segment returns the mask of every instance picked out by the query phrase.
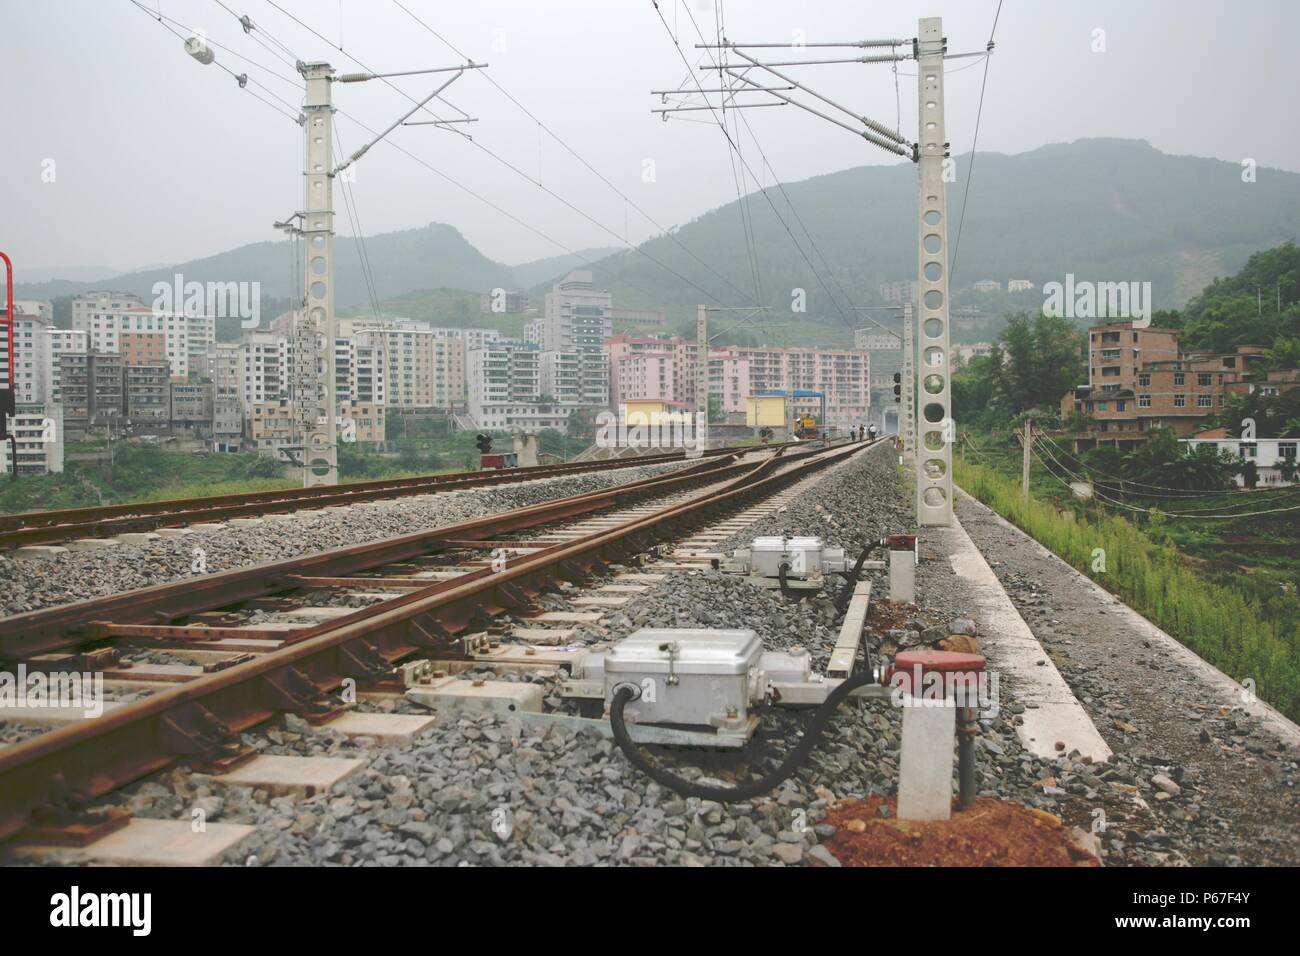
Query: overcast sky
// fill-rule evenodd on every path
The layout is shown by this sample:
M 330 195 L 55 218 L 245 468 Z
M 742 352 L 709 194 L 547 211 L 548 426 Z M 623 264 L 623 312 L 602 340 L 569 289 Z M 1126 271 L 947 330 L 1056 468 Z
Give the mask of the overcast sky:
M 128 0 L 0 0 L 0 72 L 5 146 L 0 151 L 0 245 L 23 271 L 96 267 L 104 274 L 190 259 L 277 236 L 270 224 L 301 207 L 302 132 L 270 94 L 297 105 L 302 87 L 270 37 L 304 60 L 326 59 L 344 72 L 359 70 L 396 71 L 457 64 L 462 59 L 390 0 L 223 0 L 263 29 L 249 37 L 216 0 L 140 0 L 144 5 L 257 62 L 253 66 L 218 47 L 216 64 L 203 67 L 184 53 L 181 40 Z M 673 38 L 693 65 L 701 56 L 691 18 L 711 37 L 720 8 L 728 37 L 738 42 L 812 42 L 914 36 L 919 15 L 942 15 L 951 53 L 984 49 L 998 0 L 727 0 L 658 0 L 667 28 L 648 0 L 399 0 L 466 56 L 491 65 L 485 72 L 663 227 L 680 224 L 736 197 L 729 150 L 717 124 L 653 117 L 651 90 L 674 88 L 688 75 Z M 1300 5 L 1291 0 L 1104 0 L 1003 0 L 980 126 L 979 150 L 1021 152 L 1048 143 L 1100 136 L 1145 138 L 1160 150 L 1300 170 L 1292 42 L 1300 27 Z M 480 121 L 460 128 L 525 175 L 518 174 L 458 135 L 429 127 L 398 128 L 391 140 L 482 197 L 477 199 L 385 143 L 375 147 L 358 165 L 354 191 L 367 235 L 440 221 L 452 224 L 486 255 L 511 264 L 588 247 L 637 242 L 659 231 L 483 77 L 469 72 L 446 91 L 447 99 Z M 777 177 L 787 181 L 897 159 L 805 111 L 782 106 L 744 112 Z M 797 75 L 833 98 L 891 126 L 916 136 L 916 80 L 908 62 L 897 79 L 886 64 L 802 67 Z M 948 62 L 947 134 L 955 154 L 970 149 L 984 66 L 975 59 Z M 334 86 L 337 107 L 380 130 L 412 106 L 401 93 L 378 81 Z M 368 138 L 350 118 L 338 116 L 338 139 L 349 152 Z M 416 75 L 393 82 L 420 100 L 444 78 Z M 218 63 L 250 76 L 249 90 L 280 106 L 280 114 L 240 88 Z M 571 210 L 524 177 L 539 180 L 592 218 Z M 746 132 L 741 146 L 756 173 L 763 164 Z M 275 3 L 324 36 L 325 42 L 276 8 Z M 487 203 L 506 209 L 538 232 L 512 221 Z M 339 205 L 338 231 L 351 231 Z M 1103 29 L 1105 52 L 1092 51 Z

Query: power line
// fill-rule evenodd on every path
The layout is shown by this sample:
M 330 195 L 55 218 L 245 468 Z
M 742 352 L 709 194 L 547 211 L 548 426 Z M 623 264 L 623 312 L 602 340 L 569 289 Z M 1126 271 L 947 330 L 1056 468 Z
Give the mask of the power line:
M 976 121 L 969 162 L 957 235 L 953 247 L 953 254 L 949 275 L 954 277 L 970 187 L 972 180 L 983 104 L 987 80 L 990 56 L 986 54 L 984 58 L 984 70 Z M 994 37 L 1002 6 L 1002 0 L 999 1 L 987 46 L 988 53 L 992 52 L 994 45 Z
M 539 188 L 610 236 L 715 302 L 722 302 L 718 297 L 618 234 L 616 230 L 610 228 L 545 185 L 531 177 L 517 166 L 475 140 L 466 136 L 474 146 L 527 181 Z M 334 44 L 309 25 L 283 8 L 273 0 L 266 0 L 269 4 L 320 39 L 334 47 L 364 70 L 371 73 L 375 72 L 353 54 L 349 53 L 340 45 Z M 414 103 L 420 102 L 382 75 L 376 76 L 393 89 Z M 424 110 L 442 123 L 441 117 L 426 106 Z M 555 243 L 571 253 L 577 255 L 561 244 Z
M 137 0 L 128 0 L 148 16 L 184 42 L 192 36 L 196 35 L 194 29 L 178 20 L 155 11 L 145 6 Z M 204 35 L 203 41 L 283 81 L 301 88 L 297 82 L 270 68 Z M 219 60 L 214 60 L 215 65 L 237 80 L 244 90 L 263 102 L 268 102 L 247 88 L 246 83 L 257 86 L 296 111 L 296 107 L 281 98 L 258 80 L 236 73 Z M 188 33 L 181 33 L 172 24 L 184 28 Z M 296 123 L 298 121 L 296 112 L 289 117 Z M 272 104 L 266 103 L 273 108 L 279 110 Z
M 761 189 L 761 193 L 782 225 L 790 239 L 851 332 L 854 326 L 842 309 L 814 264 L 808 256 L 772 200 L 768 189 Z M 739 151 L 727 128 L 719 119 L 716 111 L 708 100 L 703 88 L 680 47 L 680 43 L 673 37 L 661 10 L 655 0 L 651 1 L 679 56 L 689 72 L 714 118 L 733 150 Z M 704 36 L 688 7 L 685 9 L 702 41 Z M 708 54 L 710 62 L 716 66 L 717 61 L 713 59 L 712 54 Z M 748 163 L 741 157 L 742 164 L 748 169 Z
M 1207 519 L 1231 519 L 1257 517 L 1264 515 L 1286 513 L 1300 511 L 1300 504 L 1290 507 L 1231 513 L 1207 514 L 1194 511 L 1184 512 L 1172 512 L 1161 509 L 1144 508 L 1119 501 L 1099 492 L 1094 488 L 1094 495 L 1113 506 L 1133 512 L 1148 514 L 1153 510 L 1159 510 L 1162 516 L 1176 518 Z M 1031 450 L 1035 457 L 1049 474 L 1059 482 L 1068 487 L 1069 483 L 1054 472 L 1038 453 L 1039 444 L 1035 442 Z M 1080 476 L 1075 475 L 1067 468 L 1052 457 L 1053 462 L 1068 476 L 1080 481 Z
M 386 138 L 382 142 L 403 154 L 447 182 L 496 211 L 527 230 L 587 264 L 591 264 L 587 259 L 560 241 L 516 216 L 489 199 L 454 178 L 438 169 L 428 162 L 391 139 Z M 336 112 L 372 135 L 377 135 L 377 131 L 341 108 L 336 107 Z
M 1136 488 L 1147 488 L 1165 492 L 1183 492 L 1182 497 L 1194 497 L 1206 494 L 1220 494 L 1224 492 L 1202 492 L 1148 483 L 1125 478 L 1105 472 L 1062 448 L 1052 439 L 1045 436 L 1038 436 L 1039 440 L 1048 442 L 1057 456 L 1074 461 L 1081 471 L 1089 472 L 1118 484 L 1122 493 L 1124 484 Z M 1144 497 L 1178 497 L 1153 494 L 1138 492 Z M 1239 491 L 1227 493 L 1242 493 Z
M 490 73 L 482 72 L 482 76 L 495 88 L 592 173 L 656 228 L 660 234 L 668 239 L 739 295 L 744 296 L 744 292 L 686 245 L 598 170 L 561 137 L 500 84 Z M 398 0 L 393 0 L 394 4 L 432 35 L 459 56 L 468 59 L 463 52 Z

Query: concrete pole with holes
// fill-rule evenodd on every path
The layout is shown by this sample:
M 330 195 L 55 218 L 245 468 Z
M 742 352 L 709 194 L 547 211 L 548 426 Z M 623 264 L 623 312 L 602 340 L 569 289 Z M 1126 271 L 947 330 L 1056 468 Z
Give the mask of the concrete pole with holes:
M 294 321 L 294 400 L 299 432 L 303 437 L 304 488 L 338 483 L 336 401 L 334 354 L 336 336 L 332 196 L 332 115 L 331 88 L 333 69 L 326 63 L 307 63 L 300 68 L 306 83 L 304 114 L 305 147 L 303 236 L 304 240 L 305 299 Z
M 903 454 L 905 463 L 915 461 L 916 439 L 916 407 L 915 362 L 916 345 L 914 321 L 914 307 L 912 301 L 906 301 L 903 308 L 903 327 L 904 337 L 903 360 L 901 383 L 901 428 L 903 435 Z
M 944 41 L 941 17 L 920 18 L 917 37 L 919 104 L 918 144 L 919 206 L 917 302 L 919 307 L 920 381 L 916 470 L 917 518 L 919 526 L 950 526 L 952 518 L 951 446 L 955 436 L 951 416 L 951 387 L 948 364 L 950 350 L 948 253 L 947 242 L 945 166 L 948 153 L 944 120 Z
M 708 308 L 700 303 L 697 307 L 695 404 L 697 413 L 705 415 L 707 421 L 708 405 L 708 345 L 707 324 Z

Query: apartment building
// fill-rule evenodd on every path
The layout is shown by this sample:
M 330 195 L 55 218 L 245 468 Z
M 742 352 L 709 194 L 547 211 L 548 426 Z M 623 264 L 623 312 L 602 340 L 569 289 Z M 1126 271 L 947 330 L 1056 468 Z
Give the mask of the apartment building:
M 726 415 L 740 415 L 746 412 L 751 391 L 750 359 L 747 355 L 721 351 L 711 350 L 709 360 L 708 386 L 710 396 L 717 396 L 721 404 L 721 411 Z
M 44 404 L 50 401 L 48 377 L 50 361 L 50 332 L 52 320 L 41 315 L 22 311 L 15 302 L 13 322 L 14 332 L 14 372 L 15 400 L 18 405 Z
M 46 333 L 47 341 L 45 349 L 45 404 L 62 404 L 62 398 L 60 357 L 66 354 L 85 353 L 89 351 L 89 333 L 78 330 L 68 330 L 49 328 Z
M 888 303 L 901 305 L 909 302 L 916 303 L 916 281 L 910 279 L 896 281 L 883 284 L 878 289 L 881 295 Z
M 65 427 L 70 430 L 83 430 L 108 424 L 115 419 L 120 421 L 126 417 L 125 396 L 123 387 L 124 363 L 119 354 L 79 353 L 64 353 L 59 358 L 61 390 Z
M 663 337 L 647 337 L 619 334 L 609 338 L 605 344 L 609 365 L 610 406 L 617 408 L 631 399 L 679 401 L 694 405 L 696 370 L 698 359 L 698 345 L 679 336 Z
M 253 406 L 289 400 L 292 377 L 292 355 L 290 342 L 286 337 L 269 332 L 247 329 L 242 335 L 239 344 L 239 392 L 245 418 L 251 418 Z
M 364 444 L 381 442 L 385 440 L 385 408 L 381 405 L 370 402 L 356 402 L 354 403 L 340 403 L 338 419 L 338 432 L 342 441 Z
M 560 403 L 608 407 L 610 399 L 609 366 L 604 354 L 581 352 L 541 351 L 539 355 L 538 367 L 540 395 Z
M 73 297 L 71 304 L 71 328 L 81 331 L 89 331 L 93 315 L 132 309 L 144 308 L 145 304 L 141 298 L 131 293 L 116 291 L 90 291 Z
M 433 328 L 426 324 L 405 320 L 358 320 L 353 320 L 354 342 L 373 349 L 371 362 L 382 365 L 386 404 L 392 407 L 423 408 L 448 408 L 453 401 L 459 401 L 464 393 L 464 359 L 467 341 L 485 341 L 488 336 L 469 336 L 452 333 L 485 332 L 490 330 L 458 330 Z
M 627 330 L 634 329 L 639 332 L 658 333 L 668 324 L 665 310 L 638 309 L 615 306 L 611 306 L 610 315 L 612 330 Z
M 126 365 L 167 364 L 167 335 L 163 332 L 123 332 L 118 335 L 118 352 L 123 358 Z
M 12 474 L 16 466 L 18 476 L 62 473 L 64 464 L 64 444 L 62 410 L 57 406 L 49 406 L 20 404 L 9 420 L 9 433 L 15 437 L 16 442 L 0 441 L 0 473 Z
M 50 300 L 16 299 L 13 302 L 15 314 L 21 313 L 42 318 L 51 323 L 53 322 L 53 304 Z
M 170 385 L 167 362 L 147 364 L 128 364 L 124 361 L 122 383 L 125 413 L 132 426 L 166 426 L 171 418 Z
M 527 312 L 530 306 L 530 302 L 526 293 L 515 291 L 493 290 L 480 294 L 480 313 L 485 314 L 521 314 Z
M 613 334 L 611 293 L 594 290 L 592 272 L 576 269 L 554 285 L 552 291 L 546 294 L 542 328 L 539 343 L 543 351 L 579 352 L 600 353 L 605 340 Z
M 1073 439 L 1077 450 L 1103 443 L 1129 449 L 1144 440 L 1146 431 L 1165 427 L 1184 437 L 1199 431 L 1207 417 L 1224 409 L 1229 395 L 1255 389 L 1266 362 L 1265 350 L 1258 346 L 1241 346 L 1231 353 L 1182 352 L 1176 329 L 1135 329 L 1123 323 L 1090 328 L 1089 382 L 1068 392 L 1061 400 L 1062 417 L 1077 413 L 1089 416 L 1095 423 L 1095 429 Z
M 859 350 L 872 351 L 901 352 L 903 346 L 901 334 L 873 329 L 857 329 L 854 334 L 854 347 Z
M 1089 328 L 1089 383 L 1096 391 L 1111 392 L 1135 389 L 1138 374 L 1144 364 L 1167 361 L 1176 361 L 1180 358 L 1178 330 L 1157 327 L 1135 328 L 1128 321 Z
M 184 315 L 156 312 L 144 306 L 133 306 L 125 308 L 97 310 L 74 315 L 72 328 L 89 333 L 89 346 L 93 351 L 106 354 L 125 354 L 124 349 L 131 348 L 141 351 L 140 359 L 147 362 L 166 361 L 173 379 L 182 380 L 188 377 L 190 353 L 190 320 Z
M 870 353 L 863 350 L 813 347 L 748 347 L 732 346 L 711 351 L 709 363 L 746 360 L 750 396 L 763 392 L 799 390 L 824 393 L 828 424 L 844 427 L 863 421 L 870 415 Z M 794 410 L 820 415 L 821 398 L 795 399 Z
M 353 338 L 349 366 L 349 393 L 353 401 L 365 404 L 387 405 L 386 375 L 382 347 L 368 340 L 363 342 Z
M 173 426 L 191 430 L 206 436 L 211 434 L 214 415 L 214 404 L 215 386 L 212 381 L 182 383 L 169 382 L 169 396 L 170 410 L 169 419 Z
M 467 368 L 468 402 L 471 415 L 475 415 L 475 408 L 505 404 L 536 402 L 540 397 L 540 352 L 529 343 L 512 343 L 498 342 L 493 346 L 469 350 Z
M 545 429 L 567 430 L 572 412 L 597 406 L 604 407 L 608 404 L 608 382 L 604 356 L 600 354 L 538 350 L 533 344 L 520 341 L 502 340 L 488 348 L 470 350 L 467 368 L 469 414 L 478 428 L 535 432 Z M 547 381 L 559 394 L 545 393 L 542 388 L 543 363 L 549 368 Z M 542 402 L 543 397 L 554 400 Z
M 291 402 L 286 400 L 273 402 L 257 402 L 252 405 L 248 419 L 248 443 L 251 449 L 260 453 L 283 457 L 284 447 L 294 444 L 296 431 L 295 410 Z

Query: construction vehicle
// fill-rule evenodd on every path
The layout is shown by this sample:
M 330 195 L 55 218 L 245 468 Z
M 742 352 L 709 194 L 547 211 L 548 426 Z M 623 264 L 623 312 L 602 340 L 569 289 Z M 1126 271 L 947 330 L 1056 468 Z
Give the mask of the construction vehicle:
M 794 433 L 797 438 L 802 439 L 813 439 L 817 438 L 819 434 L 817 422 L 816 418 L 810 415 L 805 414 L 795 418 L 794 423 Z

